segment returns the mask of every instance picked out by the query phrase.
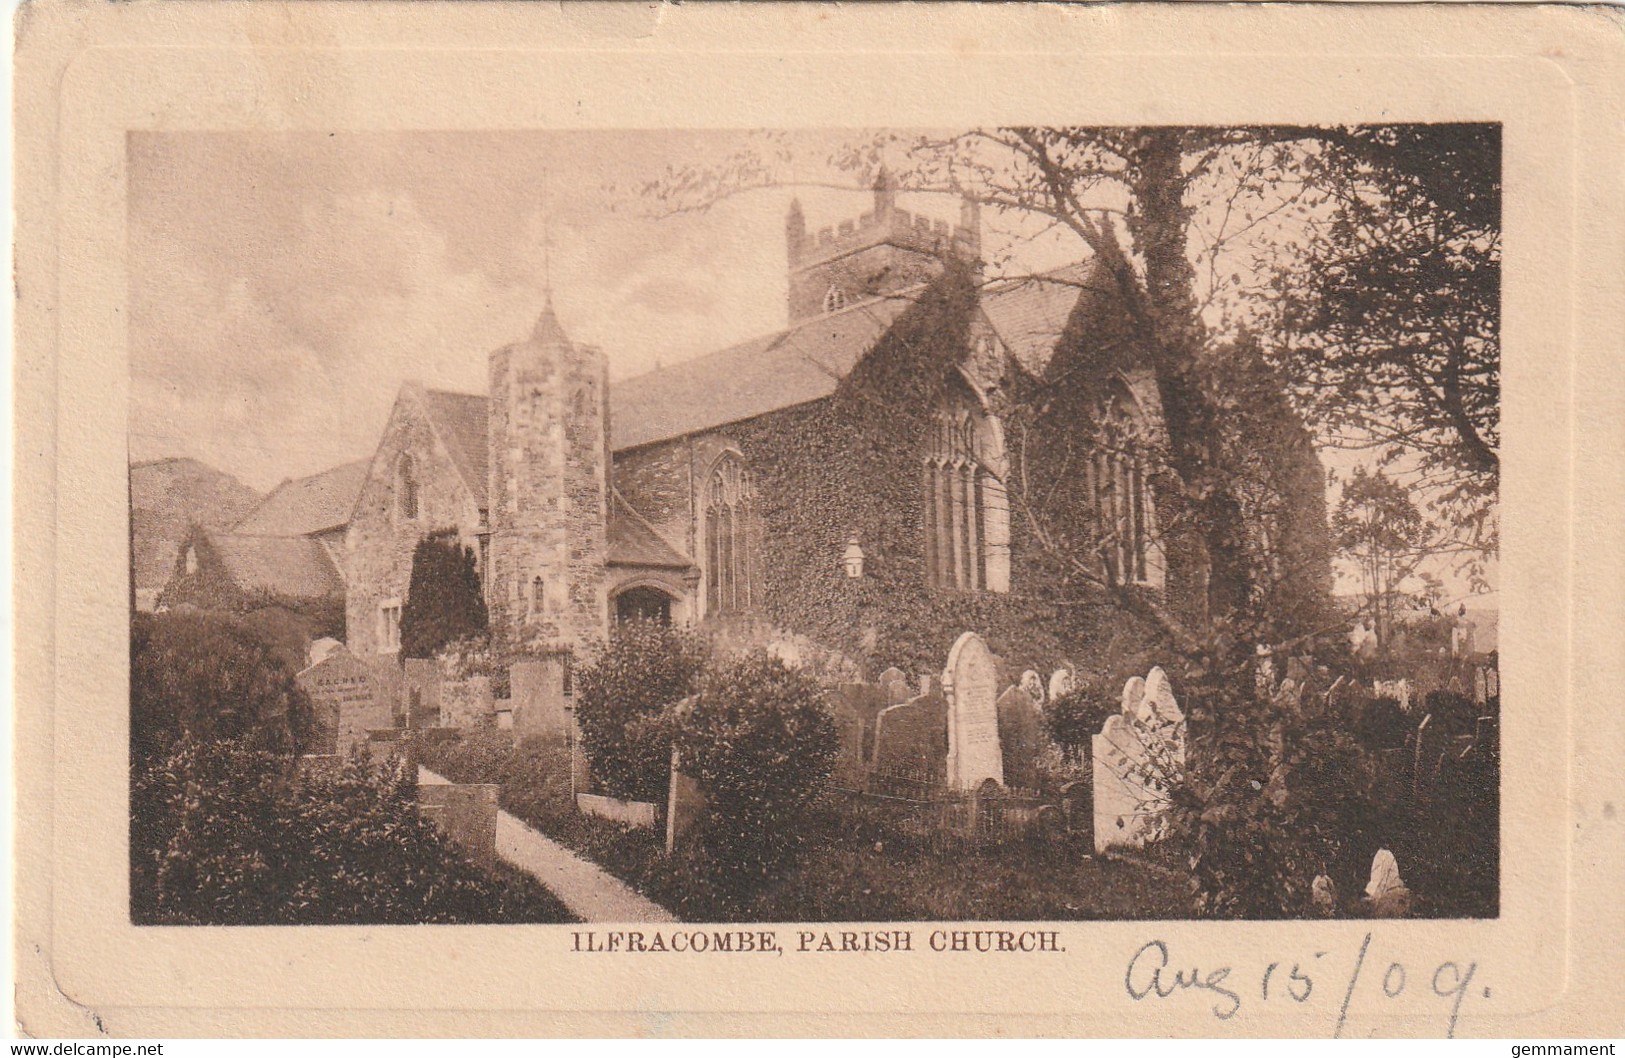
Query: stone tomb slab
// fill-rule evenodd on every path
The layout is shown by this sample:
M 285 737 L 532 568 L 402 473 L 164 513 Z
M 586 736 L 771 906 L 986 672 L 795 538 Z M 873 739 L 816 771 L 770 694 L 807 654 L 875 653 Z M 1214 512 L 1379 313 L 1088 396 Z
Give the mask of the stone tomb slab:
M 998 665 L 982 637 L 973 632 L 965 632 L 950 651 L 943 679 L 949 705 L 949 748 L 947 760 L 947 785 L 960 790 L 975 790 L 988 778 L 1003 783 L 1003 756 L 1000 744 L 997 708 Z

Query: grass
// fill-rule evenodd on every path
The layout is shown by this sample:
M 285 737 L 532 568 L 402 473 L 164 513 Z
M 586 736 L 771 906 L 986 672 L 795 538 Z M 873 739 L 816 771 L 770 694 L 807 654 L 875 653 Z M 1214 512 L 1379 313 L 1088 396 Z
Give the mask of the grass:
M 932 842 L 903 833 L 882 812 L 825 800 L 800 824 L 802 843 L 794 862 L 766 884 L 749 886 L 720 872 L 698 852 L 681 850 L 668 857 L 661 832 L 633 828 L 578 813 L 571 796 L 568 752 L 562 746 L 534 738 L 515 748 L 500 734 L 481 734 L 423 749 L 422 763 L 455 782 L 501 783 L 501 807 L 613 874 L 686 921 L 857 921 L 1158 919 L 1190 917 L 1189 889 L 1179 878 L 1133 863 L 1093 857 L 1074 840 L 1047 845 L 1017 841 L 995 846 Z

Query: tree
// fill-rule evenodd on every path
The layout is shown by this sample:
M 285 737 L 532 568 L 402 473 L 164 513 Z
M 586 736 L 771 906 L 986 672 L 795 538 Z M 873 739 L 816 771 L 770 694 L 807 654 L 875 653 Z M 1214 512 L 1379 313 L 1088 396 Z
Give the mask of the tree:
M 1403 469 L 1455 531 L 1448 539 L 1460 550 L 1487 556 L 1498 546 L 1494 508 L 1499 482 L 1501 138 L 1499 125 L 1444 125 L 1358 127 L 1331 141 L 1316 159 L 1315 177 L 1333 208 L 1307 225 L 1307 246 L 1289 265 L 1275 270 L 1281 360 L 1293 374 L 1307 405 L 1334 444 L 1376 451 L 1384 465 Z
M 1379 470 L 1372 472 L 1358 466 L 1345 484 L 1332 522 L 1338 547 L 1355 561 L 1361 574 L 1361 584 L 1380 647 L 1390 643 L 1395 603 L 1403 583 L 1416 569 L 1421 557 L 1427 553 L 1418 549 L 1425 532 L 1423 517 L 1406 489 Z
M 415 547 L 407 597 L 400 618 L 401 656 L 408 658 L 430 658 L 451 642 L 483 633 L 487 628 L 488 618 L 473 549 L 459 546 L 455 535 L 444 533 L 423 538 Z

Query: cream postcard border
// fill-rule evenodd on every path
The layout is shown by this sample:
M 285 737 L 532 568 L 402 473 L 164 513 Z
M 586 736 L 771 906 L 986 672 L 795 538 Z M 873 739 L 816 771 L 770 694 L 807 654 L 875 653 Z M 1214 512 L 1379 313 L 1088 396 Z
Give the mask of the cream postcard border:
M 1370 933 L 1368 974 L 1400 961 L 1421 981 L 1445 960 L 1479 965 L 1458 1034 L 1619 1033 L 1624 1002 L 1607 988 L 1621 937 L 1621 782 L 1620 543 L 1609 516 L 1620 478 L 1619 363 L 1621 26 L 1580 9 L 1294 7 L 726 7 L 463 5 L 99 5 L 42 2 L 18 14 L 17 675 L 18 1013 L 25 1030 L 41 1035 L 392 1034 L 1027 1032 L 1120 1035 L 1331 1035 L 1355 956 Z M 1501 918 L 1492 922 L 1062 923 L 1063 953 L 727 956 L 584 955 L 570 952 L 570 927 L 132 928 L 127 917 L 126 335 L 125 132 L 137 129 L 417 129 L 1307 123 L 1487 119 L 1504 122 L 1505 192 L 1502 646 L 1505 693 Z M 1250 1002 L 1223 1022 L 1199 994 L 1134 1003 L 1122 987 L 1129 956 L 1156 938 L 1192 967 L 1234 966 L 1240 987 L 1274 959 L 1317 967 L 1312 1003 Z M 1440 1035 L 1447 1010 L 1422 988 L 1388 1002 L 1370 975 L 1345 1016 L 1345 1033 Z

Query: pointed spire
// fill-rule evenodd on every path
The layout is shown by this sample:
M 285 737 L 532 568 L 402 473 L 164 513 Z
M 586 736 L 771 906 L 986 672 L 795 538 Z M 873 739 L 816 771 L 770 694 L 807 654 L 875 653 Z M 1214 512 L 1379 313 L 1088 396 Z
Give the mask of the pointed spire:
M 546 293 L 544 307 L 533 328 L 532 341 L 541 345 L 571 347 L 572 343 L 562 327 L 555 312 L 550 288 Z

